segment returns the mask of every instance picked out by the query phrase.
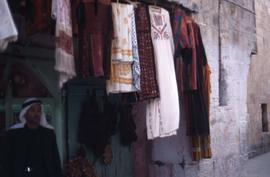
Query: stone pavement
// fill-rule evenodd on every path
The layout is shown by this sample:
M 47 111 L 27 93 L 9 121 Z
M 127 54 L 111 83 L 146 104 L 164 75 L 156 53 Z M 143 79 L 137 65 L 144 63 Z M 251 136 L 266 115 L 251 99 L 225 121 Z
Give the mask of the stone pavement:
M 270 177 L 270 151 L 269 153 L 263 154 L 254 158 L 250 159 L 244 166 L 241 177 Z

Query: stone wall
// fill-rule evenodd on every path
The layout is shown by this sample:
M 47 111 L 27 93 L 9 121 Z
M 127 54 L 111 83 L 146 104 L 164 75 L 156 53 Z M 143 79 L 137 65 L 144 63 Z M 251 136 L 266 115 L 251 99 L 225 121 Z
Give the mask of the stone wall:
M 258 50 L 257 55 L 253 56 L 251 61 L 248 79 L 248 102 L 249 126 L 248 132 L 249 156 L 252 157 L 254 156 L 270 150 L 270 132 L 262 132 L 262 115 L 261 104 L 268 104 L 268 119 L 270 115 L 269 112 L 270 94 L 269 90 L 270 86 L 270 82 L 269 78 L 270 74 L 270 59 L 269 61 L 270 53 L 270 36 L 269 32 L 270 26 L 270 2 L 263 0 L 256 0 L 255 3 L 256 15 L 257 37 Z M 268 120 L 268 126 L 270 129 L 270 120 Z
M 153 140 L 152 143 L 151 161 L 149 163 L 149 169 L 150 177 L 239 177 L 242 166 L 248 157 L 247 144 L 248 146 L 247 135 L 248 122 L 247 115 L 247 82 L 251 53 L 256 51 L 256 37 L 255 14 L 254 4 L 253 0 L 177 0 L 182 4 L 191 9 L 199 11 L 195 16 L 195 18 L 201 28 L 204 43 L 211 71 L 211 82 L 212 86 L 210 115 L 211 137 L 213 158 L 197 162 L 191 161 L 191 150 L 189 138 L 185 134 L 185 121 L 182 117 L 180 124 L 180 128 L 177 136 Z

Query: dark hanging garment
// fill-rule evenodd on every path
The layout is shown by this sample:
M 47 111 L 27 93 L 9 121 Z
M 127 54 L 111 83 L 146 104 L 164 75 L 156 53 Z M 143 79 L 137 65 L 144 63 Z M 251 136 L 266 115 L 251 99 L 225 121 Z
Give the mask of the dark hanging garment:
M 136 23 L 137 37 L 139 53 L 141 72 L 141 89 L 138 93 L 138 99 L 139 101 L 146 100 L 159 97 L 159 93 L 157 81 L 156 76 L 155 65 L 153 49 L 151 36 L 151 32 L 150 19 L 148 7 L 144 5 L 139 5 L 135 10 L 135 17 Z
M 122 94 L 122 99 L 120 107 L 120 118 L 119 125 L 120 135 L 121 141 L 123 145 L 131 145 L 133 141 L 134 142 L 137 141 L 136 126 L 136 125 L 133 118 L 132 109 L 133 108 L 131 103 L 130 103 L 129 99 L 132 99 L 133 94 Z
M 191 92 L 190 97 L 192 109 L 191 108 L 192 117 L 192 121 L 191 119 L 192 125 L 191 134 L 193 135 L 204 134 L 210 134 L 209 125 L 209 84 L 209 68 L 208 66 L 204 48 L 201 37 L 199 26 L 193 22 L 192 22 L 191 26 L 192 26 L 194 33 L 193 32 L 195 44 L 194 47 L 196 50 L 196 54 L 194 60 L 196 60 L 197 65 L 196 69 L 197 83 L 197 89 L 188 91 L 190 94 Z
M 189 91 L 189 97 L 191 105 L 191 130 L 192 142 L 193 150 L 192 148 L 193 156 L 193 160 L 199 160 L 203 158 L 211 158 L 210 136 L 209 117 L 209 111 L 210 85 L 210 70 L 208 65 L 204 47 L 199 27 L 196 23 L 192 22 L 190 25 L 194 36 L 194 41 L 193 50 L 196 49 L 193 53 L 193 58 L 196 62 L 196 77 L 197 89 Z
M 107 102 L 103 103 L 104 107 L 103 111 L 96 100 L 96 98 L 95 94 L 93 94 L 83 103 L 80 120 L 79 124 L 79 128 L 78 137 L 79 143 L 81 143 L 85 145 L 92 150 L 94 154 L 98 157 L 101 157 L 104 152 L 106 147 L 110 142 L 111 137 L 115 130 L 116 122 L 117 118 L 116 117 L 115 109 L 113 107 L 111 103 Z
M 209 106 L 210 84 L 210 72 L 200 32 L 199 26 L 188 18 L 183 11 L 175 9 L 172 22 L 175 45 L 175 63 L 178 86 L 179 94 L 182 97 L 185 115 L 187 122 L 187 133 L 191 138 L 193 160 L 199 160 L 203 158 L 211 158 L 210 136 L 209 119 Z
M 102 76 L 107 75 L 108 62 L 110 57 L 111 29 L 110 25 L 112 24 L 111 19 L 111 9 L 109 4 L 101 3 L 98 1 L 82 0 L 80 4 L 78 12 L 79 12 L 79 35 L 78 33 L 79 38 L 80 60 L 80 64 L 81 74 L 83 78 L 88 78 L 91 76 L 99 77 Z
M 12 10 L 14 14 L 23 16 L 24 18 L 26 23 L 25 25 L 25 29 L 26 35 L 32 35 L 36 33 L 45 32 L 52 32 L 53 26 L 53 21 L 51 17 L 51 11 L 52 1 L 50 0 L 9 0 L 9 3 Z
M 32 26 L 28 33 L 30 34 L 32 33 L 46 31 L 48 32 L 51 31 L 52 27 L 51 10 L 51 4 L 52 4 L 51 0 L 45 0 L 47 1 L 41 0 L 33 0 L 34 8 L 34 18 L 33 23 L 30 23 Z
M 188 27 L 188 17 L 185 12 L 182 9 L 178 8 L 174 8 L 172 12 L 172 23 L 171 21 L 173 33 L 175 46 L 175 50 L 174 59 L 176 74 L 178 89 L 179 96 L 181 97 L 183 101 L 183 105 L 187 124 L 187 134 L 190 135 L 191 129 L 192 112 L 191 107 L 192 109 L 190 89 L 192 88 L 190 84 L 192 79 L 191 74 L 191 64 L 193 59 L 192 56 L 192 43 L 191 36 L 192 38 L 190 31 Z

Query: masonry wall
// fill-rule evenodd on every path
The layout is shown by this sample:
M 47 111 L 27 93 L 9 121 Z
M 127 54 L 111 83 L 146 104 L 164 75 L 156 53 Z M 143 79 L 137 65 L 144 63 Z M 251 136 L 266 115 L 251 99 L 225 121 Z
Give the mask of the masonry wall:
M 186 130 L 184 117 L 181 120 L 178 135 L 168 138 L 157 139 L 151 142 L 150 158 L 149 162 L 141 160 L 146 157 L 142 148 L 143 141 L 133 146 L 137 147 L 136 153 L 135 163 L 139 162 L 142 167 L 135 166 L 135 176 L 148 177 L 145 171 L 149 170 L 150 177 L 239 177 L 245 174 L 240 174 L 243 164 L 248 158 L 248 147 L 247 131 L 248 127 L 247 110 L 247 82 L 251 53 L 256 51 L 256 37 L 255 10 L 253 0 L 178 0 L 185 6 L 198 11 L 195 17 L 201 28 L 203 40 L 211 70 L 211 82 L 212 86 L 210 118 L 212 148 L 213 158 L 197 162 L 191 161 L 191 149 L 188 138 L 185 134 Z M 137 126 L 142 126 L 142 120 Z
M 269 78 L 270 74 L 270 59 L 269 61 L 270 53 L 270 33 L 270 2 L 263 0 L 256 0 L 255 3 L 256 15 L 257 37 L 258 50 L 257 55 L 253 56 L 251 61 L 248 79 L 248 112 L 249 116 L 248 135 L 248 151 L 250 157 L 266 152 L 270 150 L 270 135 L 269 131 L 263 133 L 262 124 L 262 115 L 261 104 L 267 104 L 268 108 L 267 114 L 269 119 L 270 99 L 270 94 L 269 90 L 270 86 L 270 82 Z M 268 119 L 268 126 L 270 129 L 270 122 Z

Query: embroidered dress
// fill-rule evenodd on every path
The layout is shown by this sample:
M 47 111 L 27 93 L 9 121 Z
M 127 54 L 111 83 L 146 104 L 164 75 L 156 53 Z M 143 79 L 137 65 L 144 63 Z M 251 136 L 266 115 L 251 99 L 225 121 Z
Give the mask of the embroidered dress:
M 111 9 L 110 4 L 107 3 L 95 2 L 91 0 L 82 0 L 80 4 L 80 10 L 78 10 L 81 15 L 81 19 L 79 19 L 79 36 L 78 34 L 79 42 L 79 48 L 80 52 L 79 52 L 81 76 L 85 79 L 89 78 L 90 76 L 99 77 L 107 75 L 106 69 L 106 60 L 108 61 L 109 56 L 111 39 L 110 35 L 111 31 Z
M 189 111 L 188 114 L 190 121 L 190 132 L 189 132 L 192 137 L 192 146 L 193 160 L 199 160 L 203 158 L 211 158 L 210 133 L 209 119 L 210 89 L 210 69 L 208 65 L 207 59 L 203 43 L 199 27 L 194 21 L 190 25 L 192 29 L 194 39 L 194 43 L 192 43 L 193 47 L 193 52 L 192 59 L 196 61 L 196 70 L 194 71 L 196 75 L 196 79 L 197 89 L 195 90 L 186 90 L 186 98 L 189 104 L 185 106 L 190 109 L 186 110 Z
M 158 83 L 157 85 L 155 66 L 154 55 L 153 46 L 151 38 L 151 32 L 150 19 L 149 14 L 148 7 L 144 5 L 141 5 L 136 8 L 135 12 L 136 20 L 136 26 L 138 42 L 139 53 L 140 61 L 140 66 L 141 72 L 140 81 L 141 89 L 138 93 L 138 98 L 140 101 L 147 100 L 154 98 L 158 98 L 159 96 Z
M 112 42 L 111 51 L 111 65 L 110 78 L 107 82 L 107 92 L 110 93 L 133 92 L 139 90 L 140 85 L 138 83 L 139 71 L 138 62 L 138 58 L 137 39 L 135 39 L 136 35 L 134 32 L 136 32 L 135 26 L 133 21 L 135 17 L 134 14 L 134 10 L 132 5 L 115 3 L 112 3 L 112 8 L 113 24 L 114 34 Z
M 52 17 L 56 19 L 56 47 L 55 60 L 56 58 L 55 66 L 55 70 L 59 72 L 59 87 L 62 88 L 64 83 L 76 76 L 74 59 L 73 48 L 72 27 L 71 16 L 70 1 L 68 0 L 53 0 L 52 3 Z
M 193 160 L 199 160 L 203 158 L 211 158 L 210 134 L 209 121 L 209 107 L 210 99 L 209 101 L 210 87 L 210 70 L 207 61 L 207 59 L 199 27 L 180 9 L 175 8 L 174 10 L 173 23 L 172 22 L 174 39 L 176 49 L 175 54 L 175 60 L 176 74 L 180 93 L 183 100 L 183 105 L 184 113 L 187 123 L 187 134 L 190 138 L 192 147 L 192 156 Z
M 1 0 L 0 3 L 0 18 L 1 16 L 0 25 L 0 52 L 6 49 L 8 45 L 9 41 L 10 42 L 16 41 L 18 37 L 18 33 L 12 17 L 11 14 L 8 4 L 6 0 Z
M 160 94 L 160 98 L 157 98 L 150 101 L 147 106 L 147 131 L 148 139 L 153 139 L 159 137 L 164 137 L 168 136 L 175 135 L 177 130 L 179 126 L 180 115 L 178 95 L 176 79 L 174 65 L 173 55 L 174 51 L 174 45 L 172 35 L 172 31 L 170 21 L 169 13 L 165 9 L 153 6 L 149 6 L 150 19 L 151 23 L 151 33 L 154 49 L 156 69 L 157 78 Z

